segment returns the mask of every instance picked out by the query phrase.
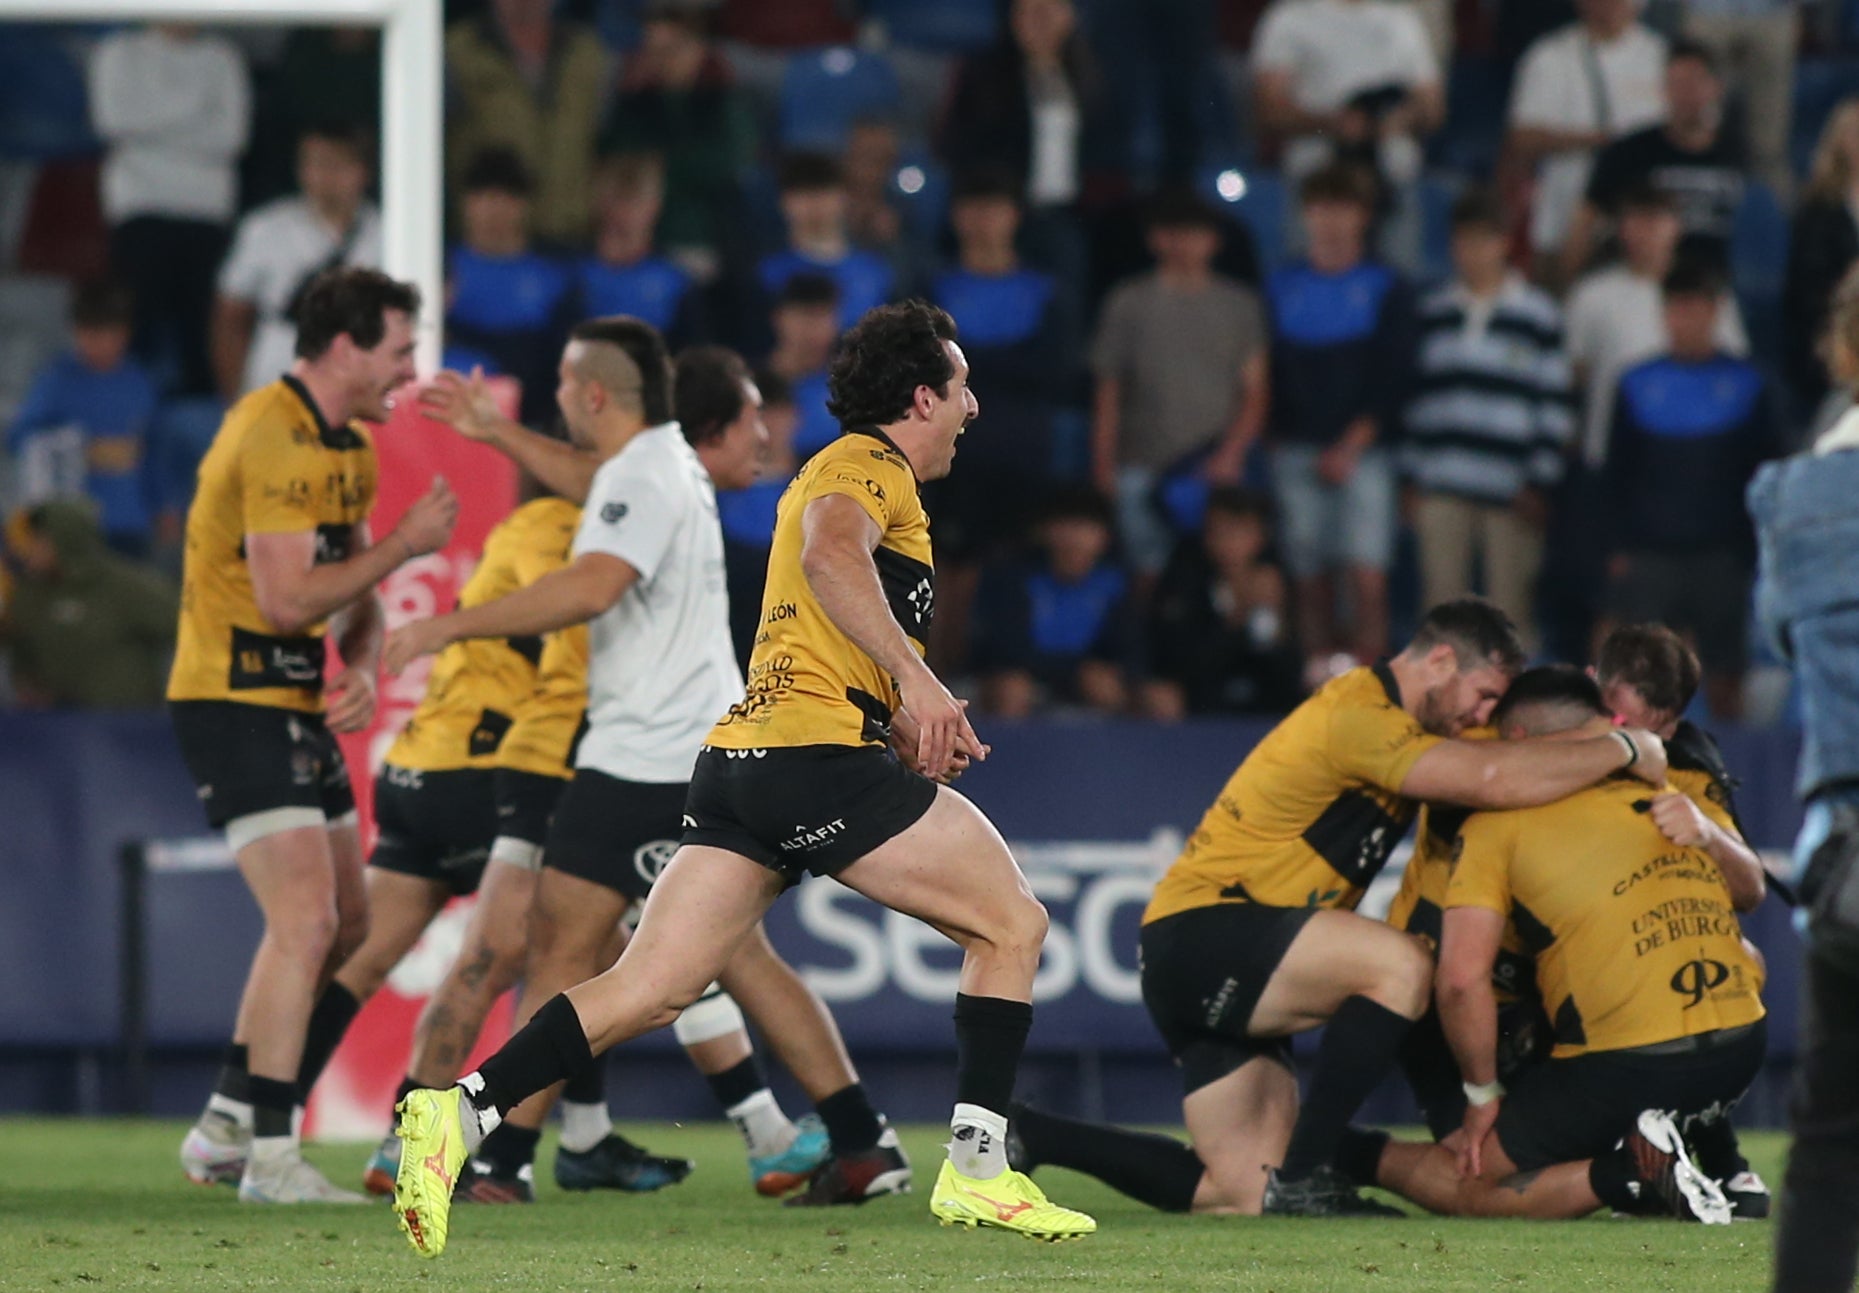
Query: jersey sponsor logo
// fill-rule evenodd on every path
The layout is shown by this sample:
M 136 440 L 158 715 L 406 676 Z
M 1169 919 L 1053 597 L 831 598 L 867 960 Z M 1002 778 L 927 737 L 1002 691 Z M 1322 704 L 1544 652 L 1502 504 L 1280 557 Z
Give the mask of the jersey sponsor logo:
M 388 764 L 383 766 L 382 774 L 389 785 L 406 790 L 417 791 L 423 788 L 423 774 L 421 770 L 405 768 Z
M 790 602 L 782 602 L 771 608 L 765 618 L 764 623 L 773 623 L 794 618 L 798 615 L 797 604 Z
M 1392 811 L 1367 792 L 1351 789 L 1339 795 L 1302 834 L 1303 841 L 1349 884 L 1360 888 L 1372 881 L 1405 831 L 1414 810 Z
M 605 503 L 601 508 L 599 515 L 603 522 L 609 524 L 617 524 L 627 516 L 630 510 L 628 504 L 620 501 L 613 501 Z
M 754 748 L 752 749 L 729 749 L 723 751 L 725 757 L 731 760 L 762 759 L 766 757 L 768 752 L 766 748 Z
M 633 864 L 636 874 L 649 886 L 653 885 L 675 855 L 679 846 L 678 840 L 654 840 L 641 845 L 633 853 Z M 686 828 L 695 826 L 695 820 L 685 815 L 682 819 Z
M 353 552 L 354 526 L 347 524 L 318 524 L 315 534 L 315 549 L 313 561 L 315 565 L 333 564 L 347 560 Z
M 1688 1010 L 1699 1004 L 1709 995 L 1731 978 L 1731 968 L 1722 961 L 1703 957 L 1683 963 L 1672 976 L 1669 985 L 1674 993 L 1689 998 L 1683 1009 Z
M 228 687 L 232 690 L 287 688 L 319 691 L 322 685 L 323 639 L 312 637 L 274 637 L 234 626 L 232 630 Z

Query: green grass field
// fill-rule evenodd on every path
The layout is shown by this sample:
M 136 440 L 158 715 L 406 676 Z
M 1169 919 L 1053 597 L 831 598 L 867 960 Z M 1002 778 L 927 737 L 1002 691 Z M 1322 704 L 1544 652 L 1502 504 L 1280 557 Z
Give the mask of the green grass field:
M 1048 1247 L 1000 1233 L 941 1228 L 928 1217 L 926 1197 L 943 1129 L 911 1127 L 904 1140 L 918 1167 L 919 1194 L 831 1212 L 785 1210 L 751 1193 L 734 1131 L 720 1124 L 628 1127 L 633 1137 L 663 1152 L 688 1153 L 700 1166 L 686 1183 L 652 1196 L 562 1195 L 548 1182 L 536 1207 L 463 1208 L 454 1213 L 451 1246 L 436 1262 L 418 1260 L 396 1229 L 387 1207 L 241 1207 L 231 1189 L 194 1187 L 181 1177 L 174 1154 L 185 1127 L 174 1122 L 0 1120 L 0 1289 L 332 1290 L 349 1293 L 383 1290 L 679 1290 L 690 1293 L 743 1289 L 876 1291 L 962 1288 L 1316 1291 L 1484 1290 L 1512 1286 L 1550 1293 L 1581 1289 L 1744 1292 L 1767 1287 L 1771 1226 L 1764 1222 L 1709 1229 L 1670 1222 L 1593 1220 L 1561 1224 L 1447 1221 L 1426 1217 L 1374 1222 L 1270 1221 L 1163 1216 L 1063 1170 L 1040 1174 L 1051 1194 L 1098 1216 L 1100 1233 L 1080 1242 Z M 359 1146 L 318 1146 L 310 1154 L 339 1184 L 354 1185 L 367 1151 Z M 1780 1137 L 1748 1136 L 1748 1153 L 1772 1185 L 1779 1178 Z

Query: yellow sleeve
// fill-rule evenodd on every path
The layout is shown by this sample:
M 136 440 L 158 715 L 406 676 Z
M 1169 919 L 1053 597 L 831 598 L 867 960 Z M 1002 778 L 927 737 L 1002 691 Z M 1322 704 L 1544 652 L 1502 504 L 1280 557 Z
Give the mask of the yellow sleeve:
M 1510 867 L 1517 836 L 1516 814 L 1512 813 L 1480 813 L 1468 818 L 1460 831 L 1458 856 L 1453 865 L 1445 902 L 1446 907 L 1481 907 L 1507 916 L 1511 909 Z
M 324 490 L 328 466 L 313 444 L 302 443 L 290 427 L 261 421 L 247 427 L 238 452 L 241 487 L 242 525 L 244 533 L 291 533 L 315 530 L 320 522 L 319 493 Z
M 1729 794 L 1715 778 L 1706 776 L 1702 780 L 1701 793 L 1696 793 L 1689 787 L 1684 787 L 1688 797 L 1709 820 L 1738 839 L 1742 838 L 1741 829 L 1729 810 Z
M 524 525 L 520 532 L 512 536 L 512 567 L 518 587 L 526 587 L 568 563 L 579 521 L 579 512 L 563 518 L 553 514 Z
M 1389 702 L 1341 705 L 1332 717 L 1328 751 L 1338 770 L 1343 775 L 1397 794 L 1415 762 L 1443 739 L 1427 733 L 1409 713 Z
M 898 515 L 898 510 L 910 493 L 909 469 L 889 455 L 876 450 L 865 451 L 849 446 L 823 464 L 811 490 L 814 498 L 837 494 L 851 498 L 861 506 L 882 531 L 889 531 Z

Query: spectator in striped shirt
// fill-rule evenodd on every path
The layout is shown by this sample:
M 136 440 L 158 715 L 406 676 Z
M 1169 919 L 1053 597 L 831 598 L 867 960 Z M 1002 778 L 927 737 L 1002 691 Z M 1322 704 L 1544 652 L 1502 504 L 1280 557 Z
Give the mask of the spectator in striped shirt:
M 1436 605 L 1473 591 L 1474 566 L 1482 575 L 1483 591 L 1513 618 L 1527 646 L 1536 648 L 1535 585 L 1542 562 L 1548 493 L 1562 475 L 1564 449 L 1572 437 L 1571 382 L 1560 311 L 1553 299 L 1509 268 L 1503 209 L 1494 194 L 1478 188 L 1461 196 L 1452 212 L 1453 279 L 1423 298 L 1419 314 L 1416 382 L 1406 413 L 1402 469 L 1412 493 L 1412 516 L 1419 544 L 1423 605 Z

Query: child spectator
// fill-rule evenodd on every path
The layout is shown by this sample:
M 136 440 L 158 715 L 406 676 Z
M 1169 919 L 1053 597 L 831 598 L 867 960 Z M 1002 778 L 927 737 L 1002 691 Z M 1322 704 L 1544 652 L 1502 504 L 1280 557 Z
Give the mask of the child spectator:
M 1312 683 L 1324 676 L 1334 652 L 1349 651 L 1363 664 L 1379 660 L 1388 650 L 1387 579 L 1396 525 L 1396 475 L 1388 441 L 1397 429 L 1413 365 L 1413 309 L 1407 286 L 1390 268 L 1364 258 L 1374 195 L 1357 169 L 1335 165 L 1307 178 L 1300 192 L 1309 244 L 1307 260 L 1273 273 L 1266 290 L 1272 337 L 1270 433 L 1282 556 L 1294 583 L 1301 646 L 1308 655 Z M 1335 617 L 1338 574 L 1345 578 L 1354 612 L 1350 633 L 1340 634 Z
M 1609 610 L 1619 622 L 1660 621 L 1694 639 L 1705 671 L 1705 695 L 1716 717 L 1733 720 L 1741 715 L 1741 689 L 1747 654 L 1747 618 L 1753 568 L 1753 536 L 1744 503 L 1745 490 L 1759 463 L 1783 452 L 1774 392 L 1755 365 L 1720 350 L 1715 339 L 1723 281 L 1711 267 L 1681 260 L 1663 285 L 1670 353 L 1631 368 L 1620 380 L 1608 466 L 1609 504 L 1603 512 L 1613 538 L 1609 568 Z
M 655 252 L 655 230 L 659 227 L 665 192 L 665 165 L 657 154 L 629 154 L 606 159 L 596 170 L 594 185 L 595 226 L 593 254 L 580 260 L 577 270 L 581 312 L 591 318 L 625 314 L 642 319 L 664 334 L 672 349 L 681 349 L 702 337 L 702 292 L 688 270 Z
M 839 289 L 839 329 L 848 328 L 870 309 L 891 299 L 896 285 L 893 267 L 882 255 L 853 246 L 848 227 L 848 197 L 840 162 L 823 154 L 799 153 L 786 158 L 779 176 L 780 206 L 788 237 L 787 248 L 764 257 L 756 268 L 759 284 L 768 298 L 777 298 L 790 279 L 801 273 L 818 273 L 828 275 Z
M 984 703 L 989 712 L 1008 718 L 1026 717 L 1045 704 L 1080 706 L 1109 715 L 1122 712 L 1128 704 L 1127 664 L 1132 646 L 1128 577 L 1109 559 L 1114 541 L 1111 505 L 1093 490 L 1077 490 L 1052 498 L 1043 513 L 1034 556 L 1000 561 L 983 573 L 973 660 L 983 679 Z
M 128 556 L 146 556 L 158 519 L 166 531 L 178 531 L 178 518 L 162 515 L 147 463 L 149 429 L 157 407 L 157 391 L 148 373 L 128 354 L 134 310 L 126 287 L 98 282 L 79 288 L 72 304 L 72 347 L 38 374 L 20 407 L 6 440 L 9 451 L 19 460 L 20 501 L 31 504 L 55 496 L 88 495 L 98 507 L 104 536 L 111 547 Z
M 1192 464 L 1213 483 L 1238 483 L 1248 451 L 1262 429 L 1267 401 L 1265 324 L 1259 298 L 1251 289 L 1216 274 L 1212 267 L 1222 241 L 1221 218 L 1189 191 L 1166 191 L 1155 200 L 1148 217 L 1148 241 L 1156 269 L 1115 287 L 1105 304 L 1092 353 L 1096 384 L 1092 439 L 1092 475 L 1098 489 L 1114 499 L 1128 559 L 1139 578 L 1152 580 L 1166 561 L 1174 538 L 1154 504 L 1155 487 L 1169 473 Z
M 1284 574 L 1268 555 L 1271 539 L 1269 508 L 1266 498 L 1238 487 L 1221 487 L 1209 493 L 1202 531 L 1180 541 L 1158 585 L 1149 619 L 1149 679 L 1142 688 L 1143 710 L 1154 717 L 1172 721 L 1188 714 L 1282 714 L 1302 700 L 1302 661 L 1292 635 Z
M 800 467 L 794 444 L 799 419 L 787 381 L 771 370 L 762 369 L 755 378 L 762 400 L 762 417 L 767 436 L 765 456 L 756 482 L 745 488 L 717 493 L 719 518 L 724 537 L 732 639 L 742 666 L 746 671 L 760 623 L 769 551 L 771 547 L 779 499 Z
M 18 700 L 29 706 L 94 709 L 150 708 L 161 704 L 178 617 L 178 593 L 163 578 L 107 551 L 94 506 L 85 500 L 49 500 L 16 514 L 6 529 L 6 549 L 17 578 L 9 589 L 0 633 Z
M 447 368 L 469 372 L 474 366 L 516 378 L 521 384 L 521 418 L 531 425 L 549 424 L 555 417 L 556 367 L 573 311 L 573 278 L 567 265 L 532 250 L 530 224 L 532 187 L 528 170 L 513 151 L 498 149 L 479 155 L 465 175 L 462 219 L 464 238 L 448 255 Z
M 370 175 L 371 138 L 363 127 L 322 123 L 307 128 L 296 145 L 297 196 L 280 198 L 249 213 L 239 224 L 229 256 L 220 270 L 212 326 L 211 349 L 219 395 L 229 404 L 244 393 L 274 381 L 290 369 L 295 356 L 295 311 L 300 297 L 318 273 L 342 265 L 378 266 L 382 256 L 379 215 L 365 197 Z
M 802 460 L 839 436 L 840 426 L 827 410 L 827 370 L 840 333 L 840 293 L 833 278 L 817 273 L 800 273 L 787 280 L 776 296 L 771 318 L 775 346 L 766 359 L 766 368 L 788 386 L 796 420 L 793 443 L 795 451 Z
M 1415 395 L 1406 412 L 1402 467 L 1415 492 L 1413 522 L 1419 545 L 1422 606 L 1433 606 L 1471 592 L 1475 566 L 1488 596 L 1512 617 L 1528 650 L 1536 649 L 1535 587 L 1542 560 L 1549 493 L 1562 477 L 1565 447 L 1573 437 L 1569 370 L 1559 309 L 1552 298 L 1509 269 L 1506 219 L 1494 193 L 1471 189 L 1456 202 L 1452 215 L 1453 279 L 1420 302 Z

